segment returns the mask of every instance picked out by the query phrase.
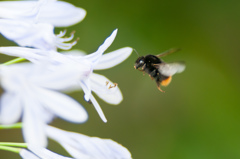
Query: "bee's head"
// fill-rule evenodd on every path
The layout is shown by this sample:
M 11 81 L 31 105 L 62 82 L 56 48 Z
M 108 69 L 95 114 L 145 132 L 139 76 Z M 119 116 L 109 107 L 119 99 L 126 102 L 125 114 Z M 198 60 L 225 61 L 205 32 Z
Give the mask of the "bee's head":
M 134 68 L 137 69 L 143 66 L 145 62 L 144 63 L 144 58 L 146 57 L 142 56 L 138 58 L 135 63 Z

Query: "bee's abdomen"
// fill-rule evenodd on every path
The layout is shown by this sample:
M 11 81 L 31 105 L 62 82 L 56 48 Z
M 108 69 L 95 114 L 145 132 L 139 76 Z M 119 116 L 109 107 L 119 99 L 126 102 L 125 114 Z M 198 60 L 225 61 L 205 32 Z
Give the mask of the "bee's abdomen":
M 170 76 L 165 79 L 161 81 L 161 85 L 163 86 L 167 86 L 171 81 L 172 80 L 172 76 Z
M 158 72 L 156 77 L 154 77 L 157 83 L 162 83 L 160 84 L 165 86 L 169 84 L 171 80 L 171 77 L 170 79 L 171 76 L 165 76 L 163 75 L 159 72 Z

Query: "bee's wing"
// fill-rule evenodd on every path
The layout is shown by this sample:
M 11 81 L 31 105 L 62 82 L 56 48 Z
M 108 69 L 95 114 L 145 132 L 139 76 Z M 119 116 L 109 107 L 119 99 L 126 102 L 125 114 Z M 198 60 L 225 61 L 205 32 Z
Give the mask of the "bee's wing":
M 183 62 L 175 62 L 171 63 L 166 63 L 156 64 L 156 69 L 157 67 L 159 71 L 162 75 L 167 76 L 171 76 L 177 73 L 180 73 L 184 71 L 186 66 L 185 67 L 185 63 Z
M 157 56 L 159 58 L 160 58 L 169 54 L 176 52 L 180 50 L 180 48 L 173 48 L 171 49 L 170 49 L 158 55 L 154 55 Z

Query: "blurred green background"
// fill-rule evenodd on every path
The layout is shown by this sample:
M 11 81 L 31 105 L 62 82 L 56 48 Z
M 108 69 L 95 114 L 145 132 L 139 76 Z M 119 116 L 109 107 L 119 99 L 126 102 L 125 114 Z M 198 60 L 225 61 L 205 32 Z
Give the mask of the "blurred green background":
M 83 92 L 76 92 L 70 95 L 82 103 L 89 113 L 89 119 L 86 123 L 79 125 L 69 123 L 60 119 L 55 120 L 52 125 L 71 131 L 76 131 L 91 136 L 97 136 L 103 138 L 110 138 L 120 143 L 129 149 L 134 159 L 240 159 L 240 104 L 239 99 L 240 61 L 240 1 L 206 0 L 199 1 L 183 0 L 156 0 L 140 1 L 128 0 L 117 1 L 101 0 L 82 1 L 73 0 L 69 2 L 87 10 L 87 16 L 82 22 L 68 29 L 69 34 L 73 29 L 77 31 L 76 36 L 81 38 L 74 49 L 81 49 L 89 53 L 94 52 L 105 39 L 115 28 L 119 28 L 117 37 L 108 51 L 112 51 L 121 47 L 130 46 L 136 49 L 140 55 L 153 54 L 158 54 L 173 47 L 181 47 L 181 51 L 163 58 L 166 62 L 184 60 L 187 66 L 185 72 L 174 76 L 171 84 L 167 87 L 162 87 L 165 93 L 158 91 L 155 84 L 147 75 L 143 76 L 141 72 L 134 70 L 133 66 L 137 56 L 134 52 L 125 62 L 111 69 L 95 72 L 105 75 L 114 82 L 118 83 L 125 98 L 120 105 L 114 106 L 108 104 L 97 98 L 108 120 L 107 124 L 103 123 L 93 107 L 83 100 Z M 22 141 L 21 130 L 0 130 L 1 141 Z M 56 143 L 49 141 L 49 149 L 67 155 L 65 151 Z M 1 151 L 1 158 L 19 158 L 17 154 Z M 16 45 L 1 37 L 1 45 Z M 2 55 L 1 62 L 11 58 Z

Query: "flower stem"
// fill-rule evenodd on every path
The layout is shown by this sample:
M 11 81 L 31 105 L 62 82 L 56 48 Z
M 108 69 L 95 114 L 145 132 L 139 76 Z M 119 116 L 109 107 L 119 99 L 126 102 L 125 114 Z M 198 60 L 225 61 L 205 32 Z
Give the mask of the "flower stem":
M 0 125 L 0 129 L 9 129 L 22 128 L 22 123 L 14 123 L 16 124 L 6 125 Z
M 7 146 L 18 147 L 27 148 L 27 143 L 21 143 L 7 142 L 0 142 L 0 146 Z
M 3 63 L 3 65 L 9 65 L 20 62 L 25 60 L 27 59 L 23 58 L 19 57 L 20 58 L 16 58 L 7 62 Z
M 21 149 L 22 148 L 17 148 L 6 146 L 1 146 L 0 144 L 0 149 L 3 150 L 9 151 L 17 153 L 20 153 Z

